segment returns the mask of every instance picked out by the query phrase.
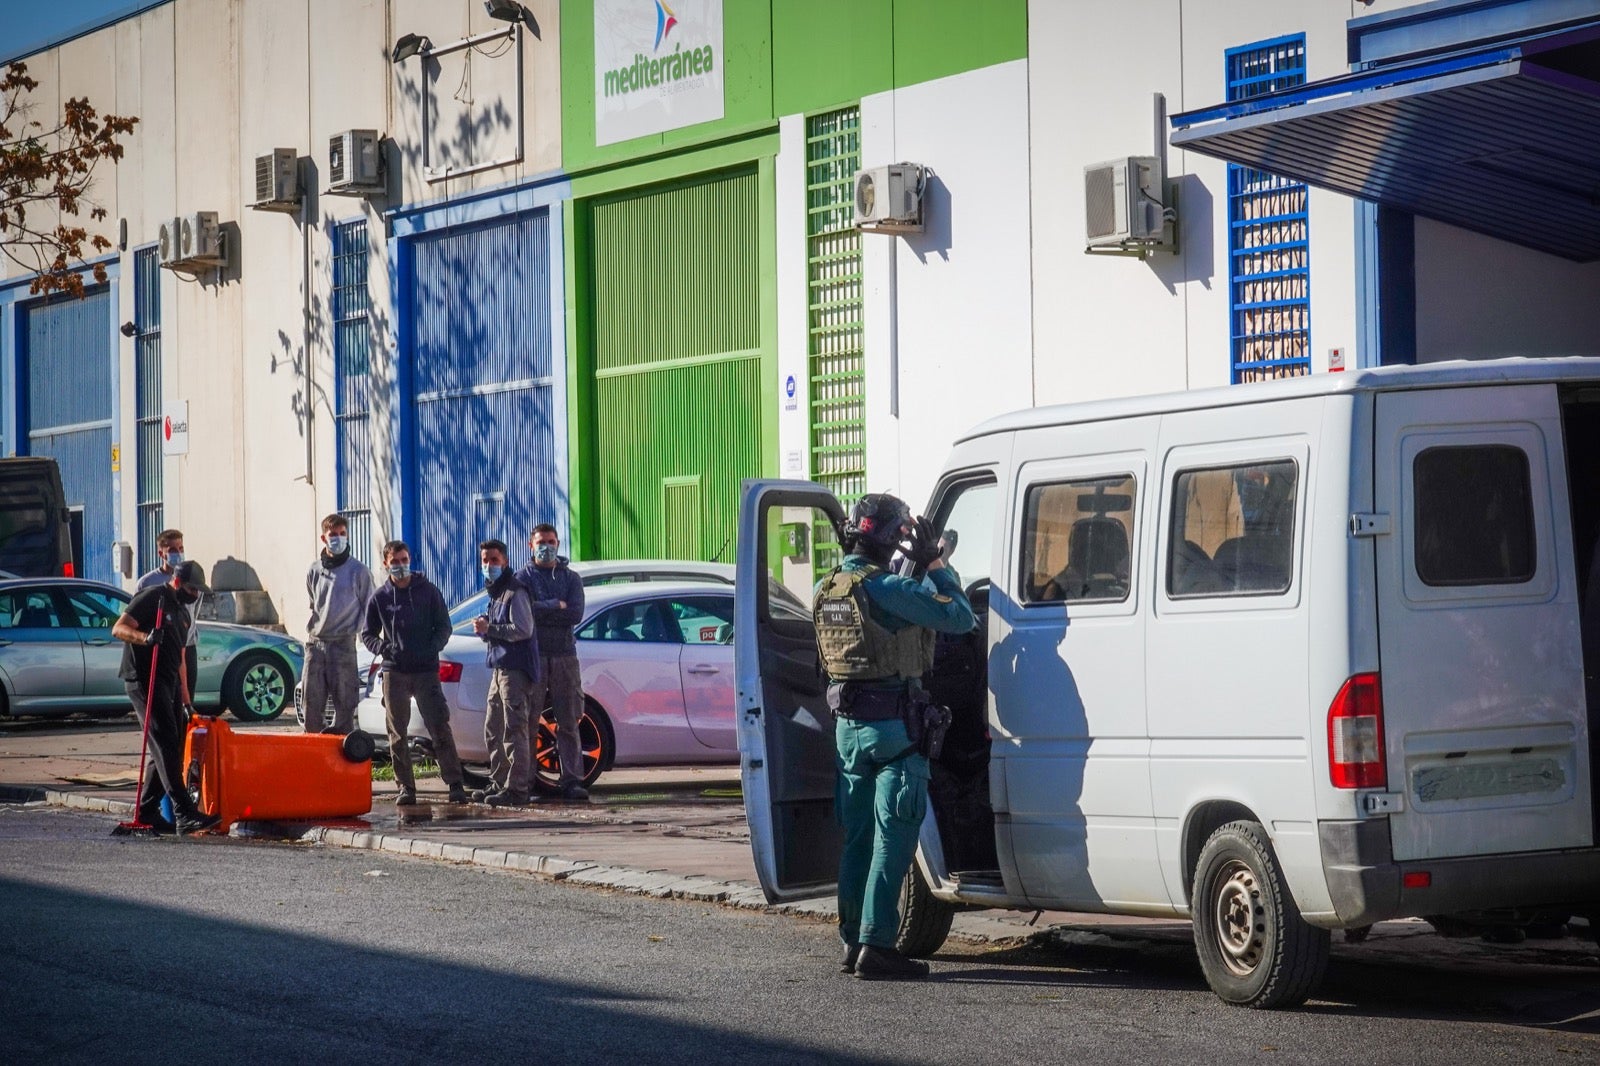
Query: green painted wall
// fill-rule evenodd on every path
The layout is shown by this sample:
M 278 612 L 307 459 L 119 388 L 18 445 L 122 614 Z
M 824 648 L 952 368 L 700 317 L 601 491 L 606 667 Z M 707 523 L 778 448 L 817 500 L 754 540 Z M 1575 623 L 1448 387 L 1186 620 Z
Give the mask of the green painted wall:
M 601 147 L 594 145 L 594 17 L 592 0 L 561 0 L 561 53 L 563 168 L 573 174 L 645 156 L 758 131 L 782 115 L 809 112 L 858 101 L 861 97 L 1025 57 L 1027 45 L 1026 0 L 845 0 L 724 0 L 724 119 Z

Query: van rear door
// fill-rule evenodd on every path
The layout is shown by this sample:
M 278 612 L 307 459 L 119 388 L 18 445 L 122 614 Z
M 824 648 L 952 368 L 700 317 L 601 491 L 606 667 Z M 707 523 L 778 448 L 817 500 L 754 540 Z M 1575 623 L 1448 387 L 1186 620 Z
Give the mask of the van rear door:
M 817 549 L 845 519 L 839 500 L 818 484 L 802 481 L 750 481 L 745 484 L 739 520 L 734 632 L 737 724 L 745 805 L 758 877 L 767 899 L 773 902 L 825 894 L 834 890 L 842 835 L 834 814 L 835 766 L 833 721 L 826 705 L 826 680 L 820 668 L 811 618 L 772 596 L 769 576 L 783 570 L 793 583 L 808 585 Z
M 1376 395 L 1374 482 L 1377 511 L 1392 515 L 1391 532 L 1376 537 L 1379 643 L 1388 791 L 1402 794 L 1390 821 L 1394 858 L 1406 860 L 1571 848 L 1594 843 L 1577 590 L 1558 394 L 1551 384 L 1383 393 Z

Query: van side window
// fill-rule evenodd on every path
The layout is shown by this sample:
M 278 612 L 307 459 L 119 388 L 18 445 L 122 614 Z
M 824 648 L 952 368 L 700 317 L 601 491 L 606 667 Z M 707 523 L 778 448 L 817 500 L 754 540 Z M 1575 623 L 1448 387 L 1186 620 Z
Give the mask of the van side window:
M 1532 580 L 1536 569 L 1535 531 L 1529 462 L 1526 453 L 1513 445 L 1435 446 L 1419 452 L 1412 463 L 1415 509 L 1415 566 L 1419 578 L 1429 586 L 1458 586 L 1516 584 Z
M 1029 486 L 1025 500 L 1020 588 L 1025 603 L 1076 602 L 1125 602 L 1131 586 L 1131 544 L 1137 483 L 1131 474 Z
M 1298 471 L 1293 459 L 1182 472 L 1175 476 L 1167 572 L 1167 593 L 1174 598 L 1277 594 L 1289 590 L 1293 575 L 1293 550 Z

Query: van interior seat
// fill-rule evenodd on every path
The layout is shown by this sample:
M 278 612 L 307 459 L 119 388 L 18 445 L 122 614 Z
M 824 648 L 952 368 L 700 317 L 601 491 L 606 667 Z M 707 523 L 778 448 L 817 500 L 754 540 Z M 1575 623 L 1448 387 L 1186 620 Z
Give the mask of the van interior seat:
M 49 608 L 42 605 L 31 604 L 19 614 L 16 626 L 20 628 L 52 628 L 56 625 L 53 613 Z
M 1284 589 L 1288 584 L 1288 538 L 1280 533 L 1255 533 L 1229 539 L 1218 546 L 1213 562 L 1224 587 L 1235 591 L 1259 591 Z
M 1185 539 L 1175 544 L 1172 552 L 1169 594 L 1176 596 L 1194 595 L 1220 591 L 1224 587 L 1211 557 L 1200 545 L 1191 540 Z
M 615 641 L 639 641 L 640 637 L 629 629 L 632 619 L 632 612 L 630 608 L 623 607 L 612 610 L 607 618 L 605 627 L 601 634 L 603 639 Z
M 1056 584 L 1063 589 L 1079 591 L 1079 596 L 1070 598 L 1095 598 L 1108 595 L 1120 595 L 1126 592 L 1129 580 L 1130 554 L 1127 532 L 1121 521 L 1103 516 L 1079 518 L 1069 531 L 1067 568 L 1056 578 Z

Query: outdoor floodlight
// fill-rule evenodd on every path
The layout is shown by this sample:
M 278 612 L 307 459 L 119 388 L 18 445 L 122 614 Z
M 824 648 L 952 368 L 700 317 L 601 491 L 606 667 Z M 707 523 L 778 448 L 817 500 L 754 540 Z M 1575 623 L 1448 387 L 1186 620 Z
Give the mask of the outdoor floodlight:
M 133 321 L 125 321 L 120 327 L 121 334 L 125 337 L 130 338 L 134 337 L 137 331 L 137 327 Z
M 398 64 L 415 55 L 431 50 L 432 46 L 431 40 L 426 36 L 408 33 L 397 40 L 392 52 L 391 59 L 393 63 Z
M 540 38 L 540 29 L 533 15 L 525 5 L 514 0 L 485 0 L 485 10 L 490 17 L 497 20 L 514 23 L 521 22 L 531 31 L 535 38 Z

